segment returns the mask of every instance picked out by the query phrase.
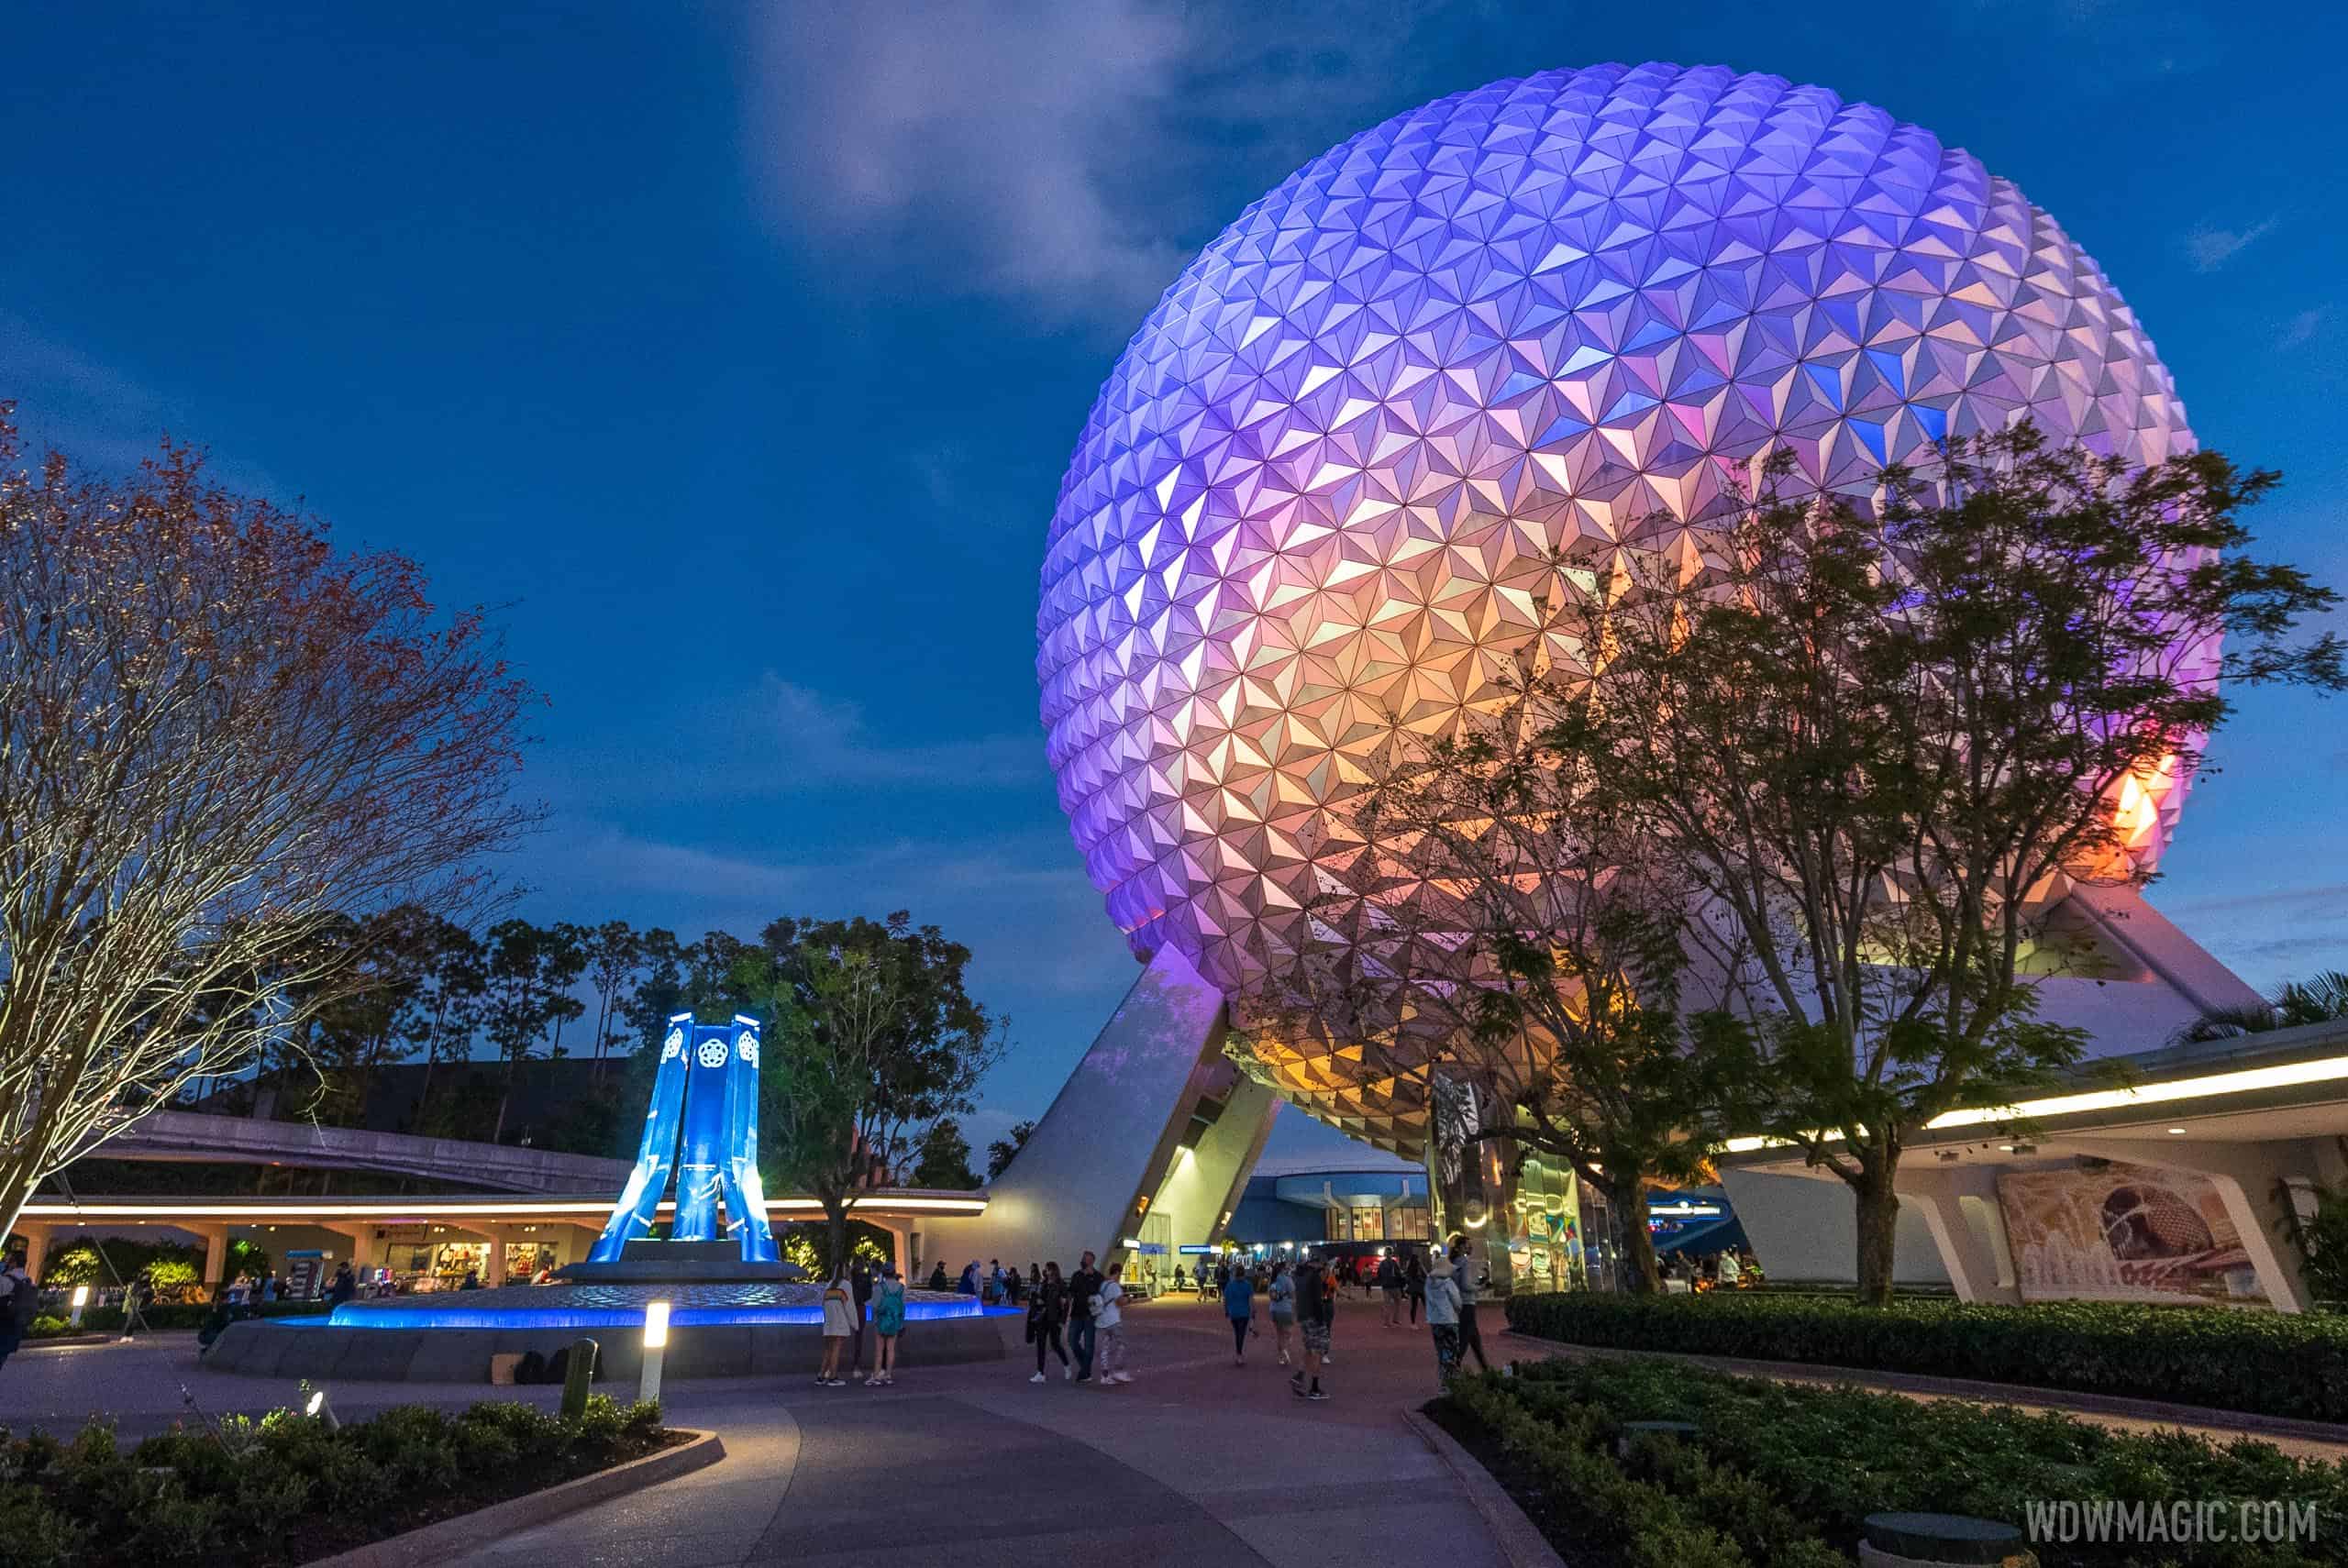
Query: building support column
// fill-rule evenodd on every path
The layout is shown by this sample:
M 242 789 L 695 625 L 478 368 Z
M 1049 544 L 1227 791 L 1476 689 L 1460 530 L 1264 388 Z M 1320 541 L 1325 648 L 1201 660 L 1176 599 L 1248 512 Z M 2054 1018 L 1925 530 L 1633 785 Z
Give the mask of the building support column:
M 1959 1300 L 2020 1304 L 2021 1295 L 2010 1266 L 2002 1264 L 1991 1236 L 2002 1234 L 2002 1214 L 1997 1206 L 1994 1168 L 1972 1167 L 1950 1172 L 1901 1172 L 1897 1186 L 1902 1207 L 1913 1206 L 1927 1227 Z M 1992 1235 L 1987 1235 L 1967 1216 L 1966 1199 L 1974 1199 Z
M 224 1278 L 228 1247 L 228 1231 L 226 1225 L 205 1225 L 194 1228 L 205 1242 L 205 1251 L 203 1281 L 208 1298 L 215 1301 L 219 1299 Z
M 37 1282 L 40 1279 L 53 1228 L 50 1222 L 19 1220 L 14 1232 L 24 1242 L 27 1275 Z

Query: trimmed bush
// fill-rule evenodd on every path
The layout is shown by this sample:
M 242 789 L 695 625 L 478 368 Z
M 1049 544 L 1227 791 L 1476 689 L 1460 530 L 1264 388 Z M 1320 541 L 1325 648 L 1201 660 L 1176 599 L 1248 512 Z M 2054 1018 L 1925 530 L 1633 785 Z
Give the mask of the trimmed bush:
M 123 1452 L 109 1426 L 94 1421 L 67 1444 L 39 1430 L 17 1440 L 0 1427 L 0 1559 L 14 1568 L 127 1568 L 161 1563 L 268 1568 L 311 1560 L 641 1456 L 667 1442 L 657 1403 L 620 1408 L 605 1395 L 592 1395 L 583 1416 L 568 1420 L 526 1406 L 484 1401 L 454 1417 L 425 1407 L 401 1407 L 337 1430 L 290 1411 L 223 1422 L 221 1435 L 178 1427 Z
M 1879 1309 L 1827 1297 L 1712 1293 L 1700 1297 L 1634 1297 L 1579 1292 L 1511 1297 L 1506 1312 L 1513 1331 L 1574 1344 L 1898 1372 L 2158 1400 L 2290 1418 L 2348 1422 L 2348 1316 L 2285 1314 L 2210 1307 L 2074 1302 L 2010 1306 L 1901 1300 Z
M 1557 1541 L 1597 1540 L 1625 1562 L 1645 1562 L 1634 1537 L 1651 1529 L 1678 1536 L 1687 1562 L 1703 1567 L 1844 1561 L 1870 1512 L 1956 1512 L 2026 1526 L 2029 1502 L 2110 1500 L 2155 1504 L 2276 1499 L 2316 1507 L 2315 1532 L 2304 1542 L 2034 1543 L 2044 1568 L 2114 1568 L 2133 1562 L 2192 1568 L 2287 1568 L 2348 1562 L 2348 1465 L 2292 1458 L 2268 1444 L 2242 1441 L 2222 1447 L 2176 1431 L 2138 1436 L 2054 1415 L 1699 1373 L 1674 1363 L 1636 1360 L 1523 1365 L 1518 1376 L 1462 1379 L 1430 1411 L 1482 1452 L 1529 1514 Z M 1689 1443 L 1641 1438 L 1625 1462 L 1613 1461 L 1613 1444 L 1629 1421 L 1693 1421 L 1699 1432 Z M 1700 1546 L 1699 1524 L 1719 1538 Z M 1678 1515 L 1659 1513 L 1667 1500 L 1681 1505 Z
M 125 1310 L 117 1306 L 92 1307 L 84 1309 L 82 1328 L 72 1328 L 65 1315 L 46 1313 L 35 1320 L 28 1340 L 82 1333 L 119 1331 L 125 1320 Z M 158 1304 L 142 1309 L 142 1318 L 149 1328 L 157 1331 L 182 1331 L 200 1328 L 216 1311 L 213 1305 L 191 1303 Z M 331 1304 L 322 1301 L 272 1302 L 260 1307 L 238 1309 L 239 1315 L 272 1318 L 324 1315 L 331 1310 Z

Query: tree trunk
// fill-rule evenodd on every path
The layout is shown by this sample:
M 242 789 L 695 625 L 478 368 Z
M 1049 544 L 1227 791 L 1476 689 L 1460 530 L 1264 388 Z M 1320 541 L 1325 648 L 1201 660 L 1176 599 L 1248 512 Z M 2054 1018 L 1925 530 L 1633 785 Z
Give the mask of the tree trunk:
M 1856 1267 L 1859 1299 L 1864 1306 L 1888 1306 L 1892 1298 L 1896 1225 L 1899 1204 L 1892 1176 L 1898 1167 L 1895 1152 L 1882 1154 L 1863 1164 L 1857 1180 L 1852 1183 L 1856 1209 Z
M 826 1278 L 837 1274 L 847 1265 L 848 1213 L 846 1203 L 827 1198 L 825 1201 L 827 1226 Z
M 1609 1184 L 1607 1190 L 1610 1207 L 1620 1217 L 1622 1261 L 1626 1284 L 1633 1294 L 1654 1295 L 1662 1292 L 1660 1271 L 1650 1228 L 1648 1201 L 1645 1182 L 1635 1177 L 1624 1182 Z

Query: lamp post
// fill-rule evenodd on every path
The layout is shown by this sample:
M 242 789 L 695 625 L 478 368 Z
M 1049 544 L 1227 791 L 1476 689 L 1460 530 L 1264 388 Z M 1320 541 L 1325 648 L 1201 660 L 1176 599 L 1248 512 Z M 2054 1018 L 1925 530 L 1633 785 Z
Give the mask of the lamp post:
M 89 1285 L 75 1286 L 71 1297 L 70 1326 L 77 1329 L 81 1327 L 84 1310 L 88 1303 L 91 1292 Z
M 671 1305 L 667 1299 L 658 1299 L 647 1303 L 643 1338 L 638 1399 L 645 1402 L 657 1402 L 660 1394 L 662 1364 L 668 1337 Z

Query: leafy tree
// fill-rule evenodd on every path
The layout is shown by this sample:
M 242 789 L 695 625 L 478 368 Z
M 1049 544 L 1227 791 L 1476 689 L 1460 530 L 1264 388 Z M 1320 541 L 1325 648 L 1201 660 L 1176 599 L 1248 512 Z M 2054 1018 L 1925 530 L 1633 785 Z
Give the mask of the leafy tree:
M 487 953 L 482 943 L 461 925 L 437 917 L 420 925 L 414 936 L 419 950 L 420 983 L 401 1023 L 409 1047 L 423 1054 L 425 1071 L 412 1121 L 419 1132 L 430 1119 L 436 1071 L 441 1062 L 465 1060 L 482 1023 L 488 987 Z
M 917 1147 L 912 1184 L 919 1187 L 960 1190 L 975 1189 L 981 1184 L 970 1168 L 971 1146 L 954 1118 L 944 1118 L 932 1124 L 922 1137 Z
M 1877 503 L 1864 511 L 1837 497 L 1779 494 L 1791 468 L 1782 461 L 1707 554 L 1600 549 L 1559 563 L 1570 591 L 1550 636 L 1581 650 L 1595 677 L 1547 677 L 1556 714 L 1545 737 L 1632 832 L 1656 844 L 1700 900 L 1691 940 L 1719 936 L 1726 1000 L 1755 1023 L 1745 1115 L 1850 1185 L 1858 1211 L 1857 1270 L 1866 1301 L 1889 1299 L 1899 1154 L 1915 1131 L 1951 1108 L 2011 1104 L 2078 1058 L 2081 1036 L 2032 1016 L 2039 977 L 2086 960 L 2049 918 L 2073 887 L 2143 884 L 2139 850 L 2159 834 L 2158 796 L 2193 773 L 2238 684 L 2285 681 L 2332 691 L 2344 683 L 2338 639 L 2291 634 L 2336 598 L 2293 568 L 2253 562 L 2242 513 L 2274 483 L 2205 450 L 2142 469 L 2046 444 L 2026 425 L 1954 443 L 1933 472 L 1888 471 Z
M 2348 973 L 2331 970 L 2320 972 L 2307 980 L 2287 982 L 2269 1001 L 2213 1009 L 2176 1033 L 2177 1043 L 2208 1042 L 2318 1023 L 2348 1020 Z
M 597 1015 L 593 1036 L 593 1055 L 598 1064 L 597 1078 L 607 1050 L 625 1041 L 625 1034 L 615 1032 L 621 995 L 637 976 L 646 958 L 646 940 L 623 921 L 609 921 L 595 928 L 588 943 L 588 977 L 597 1000 Z
M 587 956 L 575 926 L 539 927 L 521 919 L 509 919 L 490 929 L 486 966 L 485 1032 L 505 1066 L 504 1082 L 490 1140 L 503 1140 L 520 1063 L 532 1057 L 540 1042 L 548 1043 L 550 1054 L 559 1055 L 561 1024 L 583 1015 L 584 1004 L 571 992 L 586 967 Z
M 1543 735 L 1547 692 L 1534 684 L 1464 734 L 1426 744 L 1401 742 L 1346 808 L 1359 851 L 1341 861 L 1322 860 L 1323 877 L 1307 910 L 1312 926 L 1338 939 L 1306 946 L 1256 1002 L 1275 1043 L 1318 1037 L 1368 1047 L 1382 1072 L 1421 1072 L 1438 1157 L 1449 1163 L 1466 1143 L 1494 1142 L 1511 1157 L 1533 1149 L 1567 1165 L 1610 1201 L 1634 1289 L 1661 1289 L 1647 1222 L 1649 1183 L 1698 1180 L 1725 1134 L 1722 1115 L 1738 1053 L 1721 1048 L 1737 1025 L 1716 1013 L 1684 1021 L 1679 1011 L 1690 891 L 1674 864 L 1624 818 L 1620 802 L 1589 787 L 1583 758 L 1557 751 Z
M 394 553 L 338 553 L 319 522 L 212 486 L 194 453 L 169 447 L 127 480 L 88 479 L 58 456 L 30 473 L 0 407 L 0 1229 L 43 1176 L 200 1080 L 236 1074 L 360 980 L 336 920 L 409 901 L 435 912 L 467 907 L 485 889 L 484 856 L 514 845 L 535 814 L 507 799 L 531 694 L 505 666 L 480 614 L 436 614 L 418 567 Z
M 782 919 L 769 925 L 759 946 L 740 952 L 730 983 L 766 1022 L 761 1067 L 761 1172 L 771 1190 L 803 1190 L 823 1202 L 828 1226 L 827 1257 L 846 1256 L 847 1224 L 860 1192 L 889 1178 L 939 1121 L 971 1110 L 977 1082 L 1002 1054 L 1005 1025 L 969 996 L 964 984 L 969 950 L 899 911 L 884 921 Z
M 1001 1176 L 1036 1130 L 1036 1122 L 1031 1119 L 1013 1124 L 1005 1138 L 992 1141 L 989 1147 L 988 1177 L 991 1181 Z

